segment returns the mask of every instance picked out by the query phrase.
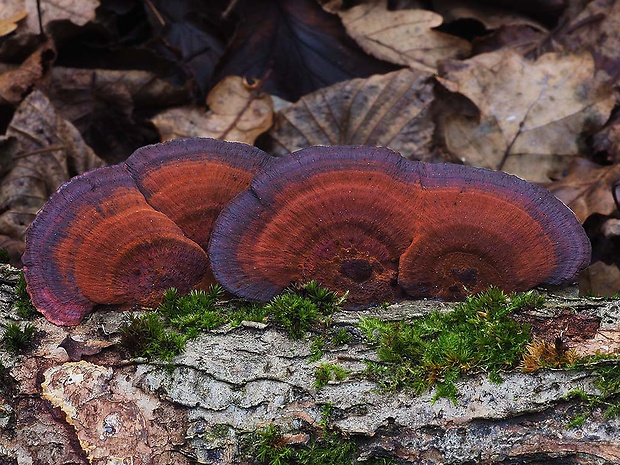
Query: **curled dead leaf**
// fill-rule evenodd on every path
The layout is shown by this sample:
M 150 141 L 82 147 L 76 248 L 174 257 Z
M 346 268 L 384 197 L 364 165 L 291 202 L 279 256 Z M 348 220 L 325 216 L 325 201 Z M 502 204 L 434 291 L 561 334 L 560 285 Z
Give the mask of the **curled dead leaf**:
M 94 20 L 96 15 L 96 10 L 100 5 L 99 0 L 43 0 L 40 2 L 41 8 L 41 16 L 45 30 L 50 23 L 57 21 L 67 20 L 79 26 L 82 26 L 89 22 Z M 39 33 L 39 17 L 36 1 L 25 1 L 25 9 L 28 14 L 27 21 L 27 28 L 30 33 Z
M 0 233 L 19 241 L 23 241 L 25 231 L 39 209 L 59 186 L 74 176 L 104 164 L 84 142 L 75 127 L 59 116 L 45 95 L 39 91 L 34 91 L 19 105 L 7 130 L 7 135 L 16 138 L 20 148 L 13 156 L 13 166 L 0 184 Z
M 367 54 L 350 38 L 338 17 L 323 10 L 316 0 L 252 0 L 228 2 L 233 10 L 243 18 L 238 24 L 233 38 L 219 64 L 214 79 L 218 81 L 229 75 L 234 75 L 263 80 L 263 89 L 269 93 L 290 101 L 296 101 L 303 95 L 344 80 L 388 72 L 395 69 L 394 65 L 377 59 Z
M 387 0 L 373 0 L 342 11 L 338 12 L 349 35 L 368 53 L 380 59 L 429 72 L 436 72 L 437 62 L 449 58 L 461 58 L 470 54 L 471 48 L 469 42 L 458 37 L 438 31 L 434 29 L 443 23 L 443 18 L 435 12 L 419 9 L 412 9 L 389 11 L 387 5 Z
M 208 137 L 253 144 L 257 137 L 269 129 L 273 121 L 273 104 L 270 96 L 260 91 L 260 85 L 252 84 L 237 76 L 228 76 L 218 83 L 210 92 L 207 97 L 207 103 L 210 109 L 206 114 L 204 109 L 192 106 L 178 107 L 167 110 L 153 117 L 152 121 L 156 126 L 161 135 L 161 140 L 168 140 L 178 138 L 201 137 Z
M 616 264 L 612 264 L 608 265 L 601 261 L 597 261 L 582 272 L 579 279 L 579 285 L 580 295 L 590 295 L 611 297 L 620 293 L 620 270 Z
M 179 105 L 188 101 L 189 93 L 186 89 L 158 78 L 151 72 L 132 70 L 128 71 L 55 67 L 52 71 L 51 84 L 47 95 L 57 111 L 77 128 L 97 154 L 111 164 L 125 160 L 137 147 L 146 145 L 159 141 L 156 132 L 151 125 L 135 115 L 141 113 L 144 107 Z
M 513 51 L 505 49 L 495 52 L 482 54 L 463 62 L 451 61 L 443 65 L 438 80 L 449 91 L 464 96 L 472 102 L 479 111 L 478 115 L 455 114 L 448 111 L 442 113 L 444 142 L 450 153 L 470 165 L 493 169 L 501 169 L 532 181 L 543 182 L 559 177 L 568 167 L 573 158 L 583 152 L 582 139 L 600 128 L 607 120 L 614 105 L 614 99 L 608 86 L 596 79 L 593 58 L 586 53 L 576 55 L 546 54 L 535 61 L 529 61 Z
M 493 30 L 498 29 L 504 26 L 526 25 L 541 31 L 546 31 L 546 28 L 539 22 L 517 11 L 497 5 L 489 4 L 481 5 L 470 1 L 462 0 L 443 0 L 439 2 L 434 2 L 434 8 L 447 22 L 465 19 L 472 19 L 481 23 L 486 29 Z
M 592 214 L 609 215 L 616 210 L 612 193 L 612 186 L 620 177 L 620 165 L 601 166 L 582 158 L 577 158 L 571 166 L 567 175 L 559 181 L 548 184 L 544 186 L 572 209 L 575 214 L 582 223 Z
M 333 85 L 302 97 L 298 102 L 283 109 L 277 115 L 274 127 L 269 134 L 273 142 L 272 152 L 278 155 L 284 155 L 304 147 L 315 145 L 357 145 L 386 146 L 398 151 L 408 158 L 428 160 L 434 127 L 430 114 L 430 106 L 433 100 L 433 86 L 431 76 L 425 72 L 409 69 L 404 69 L 384 75 L 377 75 L 364 79 L 355 79 Z
M 51 64 L 56 55 L 54 44 L 50 41 L 46 41 L 17 68 L 6 71 L 0 75 L 0 104 L 17 105 L 32 89 L 36 85 L 41 85 L 48 82 L 50 77 Z
M 580 51 L 585 49 L 592 53 L 597 69 L 603 69 L 614 82 L 620 75 L 620 57 L 617 51 L 620 47 L 620 1 L 614 0 L 595 0 L 588 3 L 580 14 L 576 15 L 558 34 L 558 40 L 566 49 Z
M 16 30 L 20 21 L 27 17 L 27 11 L 19 11 L 12 14 L 11 13 L 5 14 L 0 15 L 0 37 L 5 36 Z

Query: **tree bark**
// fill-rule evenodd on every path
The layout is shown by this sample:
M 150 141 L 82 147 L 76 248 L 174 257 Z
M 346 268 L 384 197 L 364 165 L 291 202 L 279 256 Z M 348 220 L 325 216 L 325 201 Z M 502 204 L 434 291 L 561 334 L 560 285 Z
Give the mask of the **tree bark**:
M 595 374 L 588 370 L 539 370 L 529 375 L 517 370 L 503 374 L 503 383 L 493 385 L 483 373 L 458 381 L 458 404 L 444 398 L 433 401 L 433 391 L 417 396 L 408 391 L 384 392 L 362 375 L 368 360 L 378 360 L 376 351 L 367 345 L 356 324 L 360 316 L 371 316 L 392 320 L 413 320 L 433 310 L 449 311 L 452 305 L 438 302 L 412 301 L 362 312 L 338 312 L 331 323 L 353 336 L 347 345 L 325 351 L 320 361 L 310 361 L 311 336 L 299 341 L 291 340 L 284 331 L 269 325 L 249 323 L 233 329 L 229 326 L 203 334 L 188 343 L 185 352 L 168 363 L 128 358 L 116 345 L 124 313 L 111 311 L 96 311 L 79 325 L 71 328 L 56 327 L 41 317 L 31 322 L 37 327 L 36 345 L 16 355 L 1 349 L 0 358 L 5 367 L 0 374 L 0 463 L 37 464 L 189 464 L 193 463 L 220 464 L 252 463 L 241 447 L 245 434 L 272 423 L 280 426 L 289 442 L 302 442 L 320 430 L 321 412 L 326 404 L 333 406 L 330 428 L 355 442 L 358 460 L 381 457 L 396 459 L 396 463 L 445 464 L 481 463 L 486 464 L 611 464 L 620 462 L 620 420 L 604 418 L 602 409 L 594 408 L 580 427 L 567 428 L 570 421 L 585 408 L 581 401 L 564 397 L 575 388 L 596 396 Z M 561 334 L 581 354 L 618 351 L 620 323 L 619 301 L 581 298 L 565 292 L 549 295 L 544 308 L 522 315 L 540 335 Z M 18 320 L 13 307 L 18 271 L 7 266 L 0 266 L 0 324 Z M 334 363 L 353 373 L 347 379 L 315 388 L 315 372 L 320 363 Z

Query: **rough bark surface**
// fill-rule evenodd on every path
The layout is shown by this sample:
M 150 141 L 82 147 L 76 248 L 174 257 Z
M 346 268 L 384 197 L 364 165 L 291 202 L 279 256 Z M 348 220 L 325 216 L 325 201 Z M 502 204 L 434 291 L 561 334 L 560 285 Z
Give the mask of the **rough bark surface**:
M 37 329 L 35 346 L 17 356 L 1 349 L 0 401 L 0 464 L 170 464 L 236 464 L 250 461 L 239 452 L 245 434 L 272 422 L 302 439 L 318 428 L 323 404 L 333 404 L 332 423 L 335 429 L 356 442 L 360 461 L 372 457 L 393 457 L 400 463 L 437 464 L 520 464 L 611 464 L 620 462 L 620 419 L 604 419 L 603 412 L 595 409 L 580 428 L 566 428 L 583 406 L 576 400 L 563 397 L 574 388 L 597 395 L 594 376 L 587 371 L 540 370 L 528 375 L 517 371 L 503 374 L 502 384 L 492 384 L 485 375 L 473 376 L 458 382 L 458 405 L 445 398 L 432 403 L 433 391 L 417 397 L 409 392 L 385 393 L 361 376 L 366 360 L 377 360 L 376 352 L 365 344 L 356 325 L 361 312 L 342 312 L 334 316 L 333 324 L 350 332 L 352 342 L 335 350 L 327 350 L 319 361 L 310 362 L 310 339 L 292 341 L 282 330 L 257 323 L 209 332 L 188 343 L 186 351 L 168 364 L 127 359 L 115 345 L 123 313 L 99 310 L 77 327 L 60 328 L 39 317 L 32 322 Z M 553 332 L 555 326 L 576 333 L 573 346 L 583 353 L 617 350 L 620 311 L 619 301 L 584 299 L 566 293 L 550 295 L 544 308 L 522 316 Z M 410 320 L 436 309 L 449 311 L 451 305 L 418 300 L 362 313 L 392 320 Z M 0 325 L 19 320 L 13 308 L 18 272 L 7 266 L 0 266 Z M 317 365 L 330 361 L 354 372 L 349 378 L 317 389 L 314 385 Z

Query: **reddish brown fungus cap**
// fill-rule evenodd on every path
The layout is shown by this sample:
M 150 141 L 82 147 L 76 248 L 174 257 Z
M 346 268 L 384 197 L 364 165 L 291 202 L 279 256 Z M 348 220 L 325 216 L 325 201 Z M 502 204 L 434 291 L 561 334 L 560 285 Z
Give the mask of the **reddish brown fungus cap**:
M 573 282 L 577 277 L 578 272 L 590 263 L 590 243 L 573 213 L 560 201 L 545 189 L 505 173 L 449 164 L 425 164 L 422 178 L 424 189 L 429 193 L 424 209 L 424 216 L 411 244 L 400 259 L 399 283 L 410 295 L 418 297 L 437 297 L 447 300 L 458 300 L 469 294 L 484 290 L 491 284 L 508 291 L 524 291 L 541 284 L 558 285 Z
M 248 187 L 254 174 L 267 164 L 272 157 L 255 147 L 246 144 L 209 139 L 194 138 L 183 140 L 176 140 L 140 148 L 127 159 L 126 165 L 149 204 L 173 220 L 187 236 L 206 250 L 210 236 L 213 223 L 223 207 L 235 196 Z
M 121 165 L 95 170 L 75 178 L 64 185 L 50 198 L 28 230 L 26 240 L 27 245 L 23 260 L 28 289 L 34 304 L 51 322 L 63 325 L 76 325 L 96 303 L 112 304 L 135 303 L 146 305 L 156 304 L 165 288 L 176 287 L 183 291 L 191 289 L 208 270 L 208 262 L 205 252 L 195 243 L 186 237 L 171 220 L 148 205 L 129 174 Z
M 353 307 L 397 299 L 400 294 L 397 283 L 398 259 L 408 246 L 415 231 L 422 192 L 417 171 L 395 152 L 384 148 L 358 147 L 311 147 L 280 159 L 255 177 L 249 190 L 239 195 L 223 210 L 214 227 L 209 252 L 215 277 L 226 288 L 236 294 L 250 299 L 266 301 L 292 283 L 314 279 L 336 291 L 350 291 L 349 302 Z
M 545 190 L 507 174 L 453 165 L 432 165 L 408 161 L 388 149 L 361 147 L 313 147 L 284 158 L 258 174 L 247 191 L 239 195 L 223 210 L 214 227 L 209 253 L 215 278 L 231 292 L 250 299 L 267 300 L 291 283 L 316 279 L 324 285 L 340 292 L 350 291 L 350 302 L 354 307 L 398 299 L 404 289 L 413 295 L 452 298 L 495 284 L 508 290 L 523 290 L 542 283 L 557 284 L 571 281 L 589 261 L 590 246 L 583 230 L 570 210 Z

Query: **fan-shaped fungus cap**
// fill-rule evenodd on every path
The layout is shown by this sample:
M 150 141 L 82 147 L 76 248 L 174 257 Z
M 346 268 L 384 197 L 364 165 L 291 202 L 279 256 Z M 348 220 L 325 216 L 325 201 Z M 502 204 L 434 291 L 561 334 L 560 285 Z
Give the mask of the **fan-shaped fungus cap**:
M 23 260 L 28 289 L 34 304 L 51 322 L 62 325 L 75 325 L 98 303 L 110 304 L 135 303 L 150 305 L 157 303 L 165 289 L 174 287 L 187 292 L 208 270 L 208 261 L 205 253 L 197 244 L 185 237 L 180 229 L 168 218 L 148 205 L 129 174 L 121 165 L 95 170 L 72 179 L 58 190 L 43 207 L 27 232 L 26 241 L 27 245 Z
M 474 290 L 493 284 L 512 290 L 526 289 L 541 283 L 554 284 L 571 280 L 589 260 L 590 248 L 587 238 L 571 211 L 545 190 L 507 174 L 451 165 L 430 165 L 406 160 L 388 149 L 361 147 L 312 147 L 285 157 L 257 175 L 248 190 L 237 197 L 223 210 L 214 227 L 209 252 L 215 277 L 229 291 L 250 299 L 267 300 L 291 283 L 313 279 L 339 292 L 350 291 L 350 305 L 356 307 L 400 298 L 403 288 L 415 295 L 457 298 L 463 289 Z
M 256 147 L 245 144 L 203 138 L 183 139 L 138 148 L 126 161 L 126 165 L 149 204 L 173 220 L 187 236 L 206 250 L 214 221 L 224 206 L 235 196 L 248 187 L 253 176 L 273 158 Z M 210 271 L 205 281 L 214 282 Z
M 449 164 L 425 164 L 422 179 L 424 189 L 429 193 L 420 224 L 411 244 L 400 259 L 399 283 L 408 294 L 417 297 L 437 297 L 447 300 L 457 300 L 493 285 L 508 291 L 523 291 L 542 284 L 554 285 L 565 284 L 576 280 L 578 272 L 590 263 L 590 244 L 584 231 L 571 211 L 546 189 L 505 173 Z
M 397 281 L 398 259 L 411 242 L 412 233 L 416 230 L 422 192 L 417 171 L 395 152 L 384 148 L 358 147 L 311 147 L 282 158 L 254 177 L 250 189 L 237 197 L 223 210 L 214 227 L 209 252 L 213 271 L 217 281 L 230 291 L 245 298 L 266 301 L 293 282 L 301 282 L 313 279 L 336 291 L 350 291 L 348 304 L 356 306 L 393 300 L 400 296 Z

